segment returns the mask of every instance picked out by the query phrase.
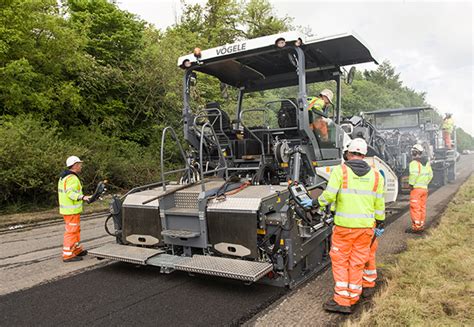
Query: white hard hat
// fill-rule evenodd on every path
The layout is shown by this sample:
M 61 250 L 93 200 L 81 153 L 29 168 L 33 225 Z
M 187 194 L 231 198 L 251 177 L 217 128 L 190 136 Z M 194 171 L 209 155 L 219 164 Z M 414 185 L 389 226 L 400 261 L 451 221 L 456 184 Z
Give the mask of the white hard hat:
M 349 136 L 348 134 L 344 133 L 343 140 L 343 152 L 349 151 L 348 150 L 349 146 L 352 140 Z
M 75 163 L 82 162 L 79 157 L 75 156 L 71 156 L 67 158 L 66 162 L 66 166 L 69 167 L 73 166 Z
M 328 89 L 325 89 L 320 92 L 320 95 L 325 96 L 326 96 L 331 104 L 333 104 L 332 100 L 334 95 L 332 91 Z
M 365 155 L 367 154 L 367 144 L 365 140 L 360 138 L 354 138 L 350 143 L 348 147 L 348 152 L 354 152 L 359 153 Z
M 415 150 L 419 152 L 423 152 L 424 150 L 423 146 L 419 144 L 415 144 L 414 146 L 413 144 L 412 150 Z

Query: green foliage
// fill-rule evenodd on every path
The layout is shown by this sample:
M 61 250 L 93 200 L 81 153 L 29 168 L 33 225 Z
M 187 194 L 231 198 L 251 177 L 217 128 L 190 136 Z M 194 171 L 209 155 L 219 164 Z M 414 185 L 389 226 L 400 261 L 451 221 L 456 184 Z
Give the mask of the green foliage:
M 76 140 L 76 144 L 83 150 L 77 154 L 84 161 L 83 170 L 81 178 L 85 181 L 85 188 L 91 192 L 99 180 L 108 179 L 112 191 L 122 189 L 129 189 L 135 186 L 140 185 L 159 180 L 159 153 L 154 148 L 146 148 L 134 142 L 104 135 L 97 127 L 91 129 L 83 127 L 68 131 L 69 139 Z
M 365 71 L 361 74 L 356 74 L 352 85 L 343 85 L 342 102 L 342 107 L 344 115 L 349 115 L 358 114 L 362 111 L 369 111 L 378 109 L 411 107 L 424 106 L 428 104 L 425 101 L 425 94 L 417 92 L 404 86 L 399 78 L 399 74 L 395 74 L 395 69 L 388 61 L 384 61 L 375 71 Z
M 462 152 L 464 150 L 474 150 L 474 137 L 472 136 L 461 128 L 457 127 L 459 128 L 456 128 L 457 148 L 458 152 Z
M 97 60 L 100 64 L 107 65 L 118 65 L 131 59 L 135 53 L 142 49 L 142 45 L 143 31 L 145 23 L 132 14 L 118 9 L 115 4 L 106 0 L 67 0 L 66 2 L 70 16 L 69 23 L 81 34 L 85 35 L 87 39 L 86 51 Z
M 262 36 L 274 34 L 280 32 L 288 31 L 291 27 L 292 19 L 288 17 L 281 18 L 277 17 L 270 2 L 266 0 L 250 0 L 246 5 L 240 15 L 240 24 L 243 22 L 247 29 L 241 32 L 245 38 L 254 38 Z
M 51 203 L 55 201 L 57 189 L 57 176 L 64 166 L 64 159 L 72 153 L 83 153 L 84 149 L 80 146 L 71 144 L 59 137 L 57 128 L 34 118 L 29 115 L 21 115 L 14 117 L 4 116 L 0 123 L 0 169 L 0 203 L 7 203 L 24 201 L 38 203 L 44 201 Z

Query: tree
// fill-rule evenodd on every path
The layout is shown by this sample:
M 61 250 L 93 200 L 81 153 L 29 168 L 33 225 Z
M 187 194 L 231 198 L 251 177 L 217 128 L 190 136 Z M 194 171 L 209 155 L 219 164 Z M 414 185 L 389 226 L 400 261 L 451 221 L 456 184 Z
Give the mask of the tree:
M 241 32 L 245 38 L 254 38 L 262 36 L 274 34 L 280 32 L 289 31 L 292 21 L 288 16 L 281 18 L 277 17 L 272 6 L 268 0 L 249 0 L 240 16 L 242 24 L 245 30 Z
M 376 70 L 371 71 L 365 70 L 363 74 L 365 79 L 378 85 L 383 86 L 389 89 L 393 90 L 397 90 L 401 88 L 402 84 L 399 78 L 399 74 L 395 74 L 395 68 L 391 66 L 390 61 L 386 60 L 381 63 Z
M 4 3 L 0 7 L 0 77 L 0 114 L 18 115 L 24 113 L 32 113 L 45 118 L 58 121 L 62 124 L 72 123 L 80 109 L 81 98 L 79 92 L 70 77 L 84 59 L 81 50 L 83 40 L 68 25 L 60 14 L 59 7 L 56 1 L 52 0 L 12 0 Z M 66 114 L 64 110 L 65 105 L 71 111 Z
M 131 59 L 136 52 L 140 51 L 143 47 L 143 34 L 145 23 L 136 16 L 126 11 L 120 10 L 115 4 L 105 0 L 68 0 L 64 2 L 67 7 L 67 11 L 70 16 L 69 20 L 72 26 L 78 31 L 87 37 L 87 42 L 86 51 L 96 59 L 99 63 L 104 64 L 118 65 Z
M 461 152 L 465 150 L 474 150 L 474 137 L 472 136 L 461 128 L 457 126 L 456 131 L 457 148 L 458 152 Z

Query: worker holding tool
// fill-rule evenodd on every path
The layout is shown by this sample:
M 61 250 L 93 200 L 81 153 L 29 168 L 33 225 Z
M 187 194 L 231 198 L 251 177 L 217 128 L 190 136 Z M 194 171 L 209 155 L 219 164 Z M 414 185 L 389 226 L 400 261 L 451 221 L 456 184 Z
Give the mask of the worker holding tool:
M 87 255 L 87 250 L 83 250 L 80 244 L 80 215 L 83 210 L 83 202 L 90 202 L 91 196 L 84 195 L 82 191 L 82 186 L 78 176 L 81 172 L 83 162 L 76 156 L 69 156 L 66 161 L 67 170 L 63 171 L 58 182 L 59 212 L 64 217 L 65 225 L 65 229 L 62 254 L 63 262 L 81 261 L 83 256 Z
M 423 232 L 426 215 L 426 203 L 428 195 L 428 186 L 433 177 L 433 173 L 427 156 L 423 156 L 424 150 L 423 146 L 419 144 L 414 144 L 411 150 L 412 160 L 409 166 L 409 183 L 411 191 L 410 194 L 410 205 L 411 227 L 406 230 L 407 233 L 419 233 Z
M 322 141 L 328 141 L 328 125 L 327 118 L 321 116 L 320 114 L 326 115 L 330 104 L 332 104 L 333 94 L 332 90 L 325 89 L 320 92 L 319 96 L 308 99 L 309 103 L 307 109 L 312 113 L 312 117 L 310 114 L 310 128 L 318 134 Z
M 362 292 L 364 266 L 368 262 L 371 249 L 371 242 L 375 234 L 381 236 L 384 231 L 385 210 L 384 193 L 384 182 L 383 177 L 363 160 L 367 152 L 367 144 L 364 139 L 356 138 L 350 142 L 347 151 L 347 161 L 332 170 L 327 187 L 317 200 L 309 201 L 302 204 L 307 207 L 320 206 L 319 211 L 324 211 L 327 206 L 335 202 L 334 227 L 330 254 L 335 285 L 333 299 L 326 302 L 323 307 L 327 311 L 345 313 L 351 313 L 351 306 L 357 303 Z
M 447 113 L 446 112 L 445 117 L 443 120 L 442 126 L 443 138 L 446 146 L 450 151 L 452 148 L 452 141 L 451 136 L 453 132 L 454 128 L 454 122 L 451 113 Z

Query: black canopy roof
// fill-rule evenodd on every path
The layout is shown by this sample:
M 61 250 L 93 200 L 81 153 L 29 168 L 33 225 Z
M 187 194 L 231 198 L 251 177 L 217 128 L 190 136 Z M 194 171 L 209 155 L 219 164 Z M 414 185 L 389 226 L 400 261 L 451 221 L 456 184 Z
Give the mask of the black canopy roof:
M 289 53 L 294 50 L 289 47 L 279 49 L 274 46 L 259 49 L 246 52 L 240 52 L 231 56 L 211 58 L 193 69 L 216 77 L 222 82 L 235 87 L 244 87 L 246 92 L 289 86 L 298 84 L 298 79 L 295 68 L 289 60 Z M 309 41 L 301 46 L 305 54 L 306 64 L 306 79 L 308 83 L 334 79 L 341 66 L 371 62 L 377 63 L 366 46 L 353 35 L 346 34 L 317 39 L 313 41 Z

